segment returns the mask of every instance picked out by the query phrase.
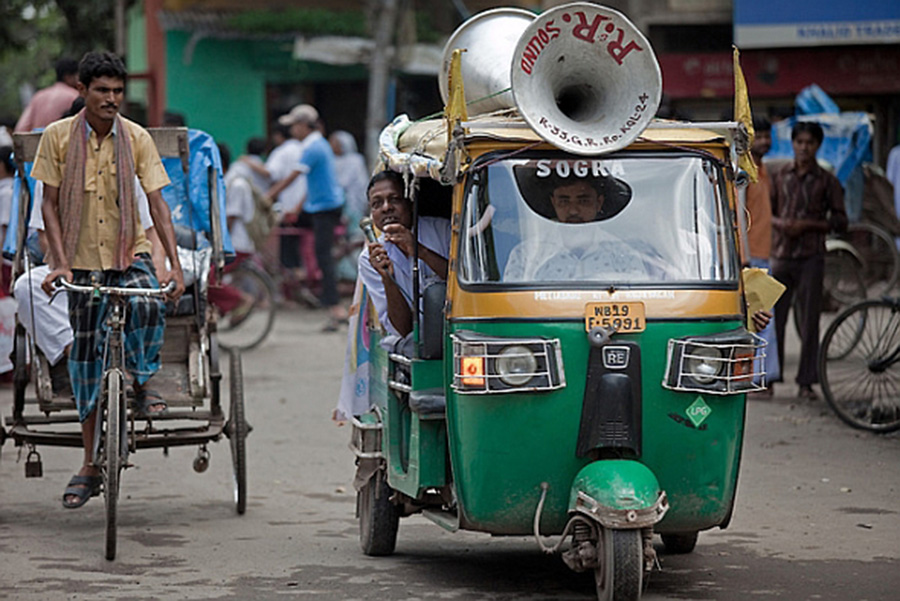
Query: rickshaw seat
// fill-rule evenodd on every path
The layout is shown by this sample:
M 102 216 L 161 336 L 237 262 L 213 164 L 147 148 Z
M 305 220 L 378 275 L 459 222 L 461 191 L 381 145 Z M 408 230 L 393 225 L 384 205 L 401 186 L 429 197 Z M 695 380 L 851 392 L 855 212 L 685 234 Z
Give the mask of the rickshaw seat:
M 435 389 L 418 390 L 414 390 L 410 393 L 409 400 L 409 408 L 418 415 L 420 419 L 432 419 L 437 420 L 445 418 L 446 408 L 446 399 L 443 389 L 433 388 Z

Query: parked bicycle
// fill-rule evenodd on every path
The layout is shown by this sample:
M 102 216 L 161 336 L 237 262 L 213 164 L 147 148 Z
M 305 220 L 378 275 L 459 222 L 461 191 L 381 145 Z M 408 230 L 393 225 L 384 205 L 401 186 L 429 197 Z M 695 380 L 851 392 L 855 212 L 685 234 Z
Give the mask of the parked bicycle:
M 819 370 L 823 394 L 831 407 L 844 422 L 856 428 L 884 433 L 900 430 L 900 298 L 885 298 L 874 300 L 867 300 L 852 306 L 842 312 L 826 330 L 819 352 Z
M 276 285 L 268 274 L 258 255 L 247 255 L 225 269 L 221 279 L 220 285 L 228 287 L 246 299 L 252 302 L 243 312 L 235 311 L 223 316 L 219 323 L 219 337 L 221 346 L 226 349 L 249 350 L 257 347 L 265 340 L 273 328 L 276 310 Z

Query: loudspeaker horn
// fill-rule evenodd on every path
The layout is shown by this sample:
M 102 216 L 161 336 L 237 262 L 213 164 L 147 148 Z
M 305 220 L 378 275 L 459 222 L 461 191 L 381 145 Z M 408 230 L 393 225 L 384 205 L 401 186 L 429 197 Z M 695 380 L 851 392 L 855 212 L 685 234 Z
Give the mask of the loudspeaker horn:
M 509 65 L 517 42 L 530 23 L 534 20 L 535 15 L 527 10 L 514 8 L 498 8 L 485 11 L 468 19 L 455 30 L 444 46 L 442 57 L 442 66 L 439 78 L 439 86 L 442 99 L 445 105 L 448 99 L 448 74 L 451 57 L 454 49 L 464 49 L 461 60 L 461 69 L 469 115 L 482 114 L 502 109 L 515 108 L 512 94 Z
M 650 44 L 640 31 L 620 12 L 602 6 L 580 2 L 556 7 L 536 17 L 518 39 L 511 65 L 511 78 L 514 100 L 521 115 L 543 139 L 564 150 L 581 155 L 598 155 L 624 148 L 637 138 L 655 116 L 661 98 L 662 80 L 660 68 Z

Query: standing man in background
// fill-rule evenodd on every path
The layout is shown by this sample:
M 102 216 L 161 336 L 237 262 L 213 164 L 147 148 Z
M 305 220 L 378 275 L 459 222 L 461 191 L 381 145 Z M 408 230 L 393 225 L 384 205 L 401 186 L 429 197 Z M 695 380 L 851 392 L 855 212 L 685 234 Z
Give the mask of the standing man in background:
M 749 214 L 748 241 L 750 266 L 769 270 L 772 241 L 772 223 L 771 180 L 762 159 L 771 149 L 772 142 L 770 122 L 763 118 L 754 118 L 753 123 L 755 134 L 750 150 L 751 157 L 757 168 L 758 182 L 749 184 L 746 190 L 746 207 Z M 777 342 L 774 323 L 769 323 L 765 328 L 757 332 L 767 343 L 766 349 L 765 366 L 767 389 L 760 394 L 771 397 L 774 393 L 774 382 L 781 379 Z
M 303 154 L 291 175 L 274 186 L 269 192 L 270 197 L 276 195 L 301 175 L 306 175 L 307 190 L 300 204 L 300 210 L 304 210 L 311 215 L 314 234 L 315 256 L 322 275 L 322 293 L 320 299 L 321 305 L 329 310 L 329 320 L 324 328 L 325 332 L 336 331 L 340 323 L 346 319 L 346 312 L 339 303 L 335 265 L 332 253 L 334 242 L 334 231 L 340 222 L 344 201 L 343 194 L 338 183 L 334 167 L 334 154 L 328 142 L 317 128 L 318 112 L 312 105 L 302 104 L 294 107 L 290 112 L 279 119 L 279 123 L 290 124 L 292 135 L 304 144 Z
M 773 236 L 771 258 L 772 275 L 787 288 L 775 306 L 776 332 L 780 364 L 784 366 L 784 340 L 786 323 L 795 295 L 803 313 L 800 329 L 801 353 L 797 377 L 798 397 L 812 401 L 818 398 L 812 387 L 818 380 L 819 325 L 823 287 L 826 235 L 832 231 L 840 233 L 847 231 L 848 222 L 843 199 L 843 190 L 837 178 L 820 167 L 817 162 L 816 156 L 824 137 L 823 129 L 817 122 L 799 121 L 793 127 L 791 137 L 795 160 L 772 175 L 771 194 Z
M 37 128 L 42 128 L 63 117 L 79 94 L 76 88 L 78 76 L 78 63 L 74 60 L 67 58 L 60 58 L 55 65 L 57 79 L 54 84 L 35 93 L 19 119 L 15 127 L 15 132 L 29 132 Z

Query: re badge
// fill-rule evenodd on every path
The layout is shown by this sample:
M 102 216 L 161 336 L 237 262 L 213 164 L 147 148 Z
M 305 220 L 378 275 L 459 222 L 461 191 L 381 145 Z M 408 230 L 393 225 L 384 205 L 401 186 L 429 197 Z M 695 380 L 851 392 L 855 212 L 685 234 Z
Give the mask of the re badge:
M 630 348 L 626 346 L 604 346 L 602 349 L 603 364 L 606 369 L 622 370 L 628 367 L 630 356 Z

